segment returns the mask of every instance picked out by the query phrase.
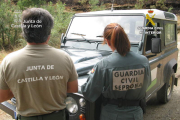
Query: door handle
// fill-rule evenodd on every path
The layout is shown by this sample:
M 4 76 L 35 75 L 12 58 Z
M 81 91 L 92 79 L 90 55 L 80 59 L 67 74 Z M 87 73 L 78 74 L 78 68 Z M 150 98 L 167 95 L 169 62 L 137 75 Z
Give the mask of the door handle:
M 159 68 L 163 65 L 159 63 L 157 66 Z

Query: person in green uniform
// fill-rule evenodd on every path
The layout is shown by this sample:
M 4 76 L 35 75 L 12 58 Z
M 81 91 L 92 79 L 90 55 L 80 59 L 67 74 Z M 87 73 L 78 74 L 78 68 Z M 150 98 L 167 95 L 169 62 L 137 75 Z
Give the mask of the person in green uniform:
M 91 102 L 96 101 L 102 94 L 103 98 L 103 106 L 101 111 L 100 120 L 142 120 L 143 118 L 142 102 L 145 102 L 146 89 L 147 89 L 151 82 L 151 72 L 149 62 L 147 58 L 134 52 L 130 51 L 130 43 L 126 33 L 120 25 L 116 23 L 112 23 L 107 25 L 104 31 L 103 35 L 105 44 L 106 42 L 113 52 L 111 55 L 105 58 L 96 64 L 90 74 L 87 81 L 81 88 L 81 90 L 85 98 Z
M 16 111 L 18 115 L 17 120 L 65 120 L 65 107 L 66 109 L 65 100 L 68 93 L 78 92 L 78 84 L 77 80 L 78 76 L 73 63 L 69 55 L 60 49 L 56 49 L 48 45 L 48 42 L 50 38 L 51 29 L 53 28 L 53 18 L 51 14 L 47 10 L 40 8 L 31 8 L 23 11 L 22 16 L 22 27 L 23 35 L 28 44 L 24 48 L 12 53 L 11 53 L 4 58 L 0 66 L 0 103 L 14 97 L 16 98 Z

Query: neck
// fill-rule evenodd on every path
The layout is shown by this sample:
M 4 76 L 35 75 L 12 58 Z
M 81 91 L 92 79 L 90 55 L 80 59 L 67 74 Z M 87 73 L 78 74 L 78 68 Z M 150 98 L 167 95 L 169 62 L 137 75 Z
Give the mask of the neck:
M 44 43 L 36 43 L 32 42 L 34 43 L 28 43 L 27 41 L 27 45 L 47 45 L 50 38 L 50 34 L 47 39 Z
M 45 42 L 43 43 L 27 43 L 27 45 L 47 45 L 47 43 Z

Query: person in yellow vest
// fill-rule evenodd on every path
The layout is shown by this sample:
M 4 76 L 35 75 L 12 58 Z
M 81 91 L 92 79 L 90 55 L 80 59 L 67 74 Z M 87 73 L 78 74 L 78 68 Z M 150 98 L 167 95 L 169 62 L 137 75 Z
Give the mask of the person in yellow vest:
M 14 97 L 16 98 L 16 105 L 17 109 L 16 111 L 18 115 L 18 120 L 65 120 L 65 107 L 66 109 L 65 100 L 68 93 L 78 92 L 78 84 L 77 80 L 78 76 L 73 63 L 69 55 L 60 49 L 56 49 L 48 45 L 48 41 L 50 40 L 50 34 L 53 27 L 53 18 L 51 14 L 47 10 L 40 8 L 31 8 L 23 11 L 22 16 L 22 27 L 23 35 L 28 44 L 24 48 L 12 53 L 11 53 L 4 58 L 0 66 L 0 103 Z
M 144 56 L 135 53 L 130 50 L 130 43 L 128 38 L 123 28 L 119 24 L 115 23 L 110 23 L 112 24 L 107 25 L 104 31 L 103 38 L 104 36 L 104 43 L 107 43 L 113 52 L 110 56 L 106 57 L 95 65 L 90 74 L 87 81 L 81 88 L 81 90 L 85 98 L 91 102 L 96 101 L 102 94 L 103 98 L 103 105 L 100 117 L 100 120 L 143 120 L 143 110 L 145 106 L 145 98 L 146 90 L 151 82 L 151 72 L 148 59 Z

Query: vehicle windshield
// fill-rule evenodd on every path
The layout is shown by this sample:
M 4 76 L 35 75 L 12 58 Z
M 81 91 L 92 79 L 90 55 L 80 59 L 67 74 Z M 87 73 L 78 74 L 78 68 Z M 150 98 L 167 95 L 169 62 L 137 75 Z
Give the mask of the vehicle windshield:
M 127 34 L 131 43 L 137 42 L 137 43 L 142 39 L 142 35 L 140 32 L 141 30 L 137 28 L 144 26 L 144 16 L 88 16 L 81 17 L 83 16 L 79 17 L 74 17 L 67 33 L 66 39 L 69 40 L 80 40 L 88 42 L 88 40 L 91 41 L 103 41 L 103 39 L 102 37 L 104 29 L 108 24 L 113 23 L 117 23 L 121 25 Z

